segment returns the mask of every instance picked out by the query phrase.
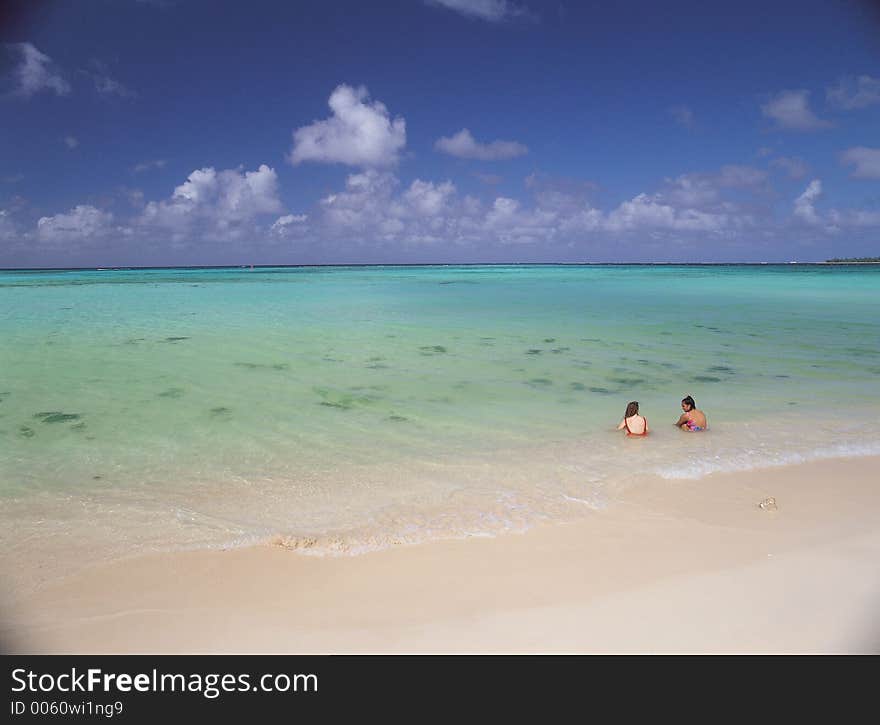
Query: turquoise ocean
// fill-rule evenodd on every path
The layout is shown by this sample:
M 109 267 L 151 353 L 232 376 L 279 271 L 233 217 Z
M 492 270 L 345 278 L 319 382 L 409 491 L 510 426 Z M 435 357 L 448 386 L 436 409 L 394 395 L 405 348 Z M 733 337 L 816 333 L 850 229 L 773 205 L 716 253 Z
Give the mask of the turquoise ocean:
M 36 561 L 44 576 L 71 570 L 71 565 L 148 552 L 275 542 L 313 554 L 348 554 L 430 539 L 494 534 L 600 511 L 621 499 L 633 477 L 655 474 L 669 480 L 831 457 L 880 454 L 880 266 L 786 265 L 743 266 L 568 266 L 564 265 L 158 269 L 0 272 L 0 564 L 5 578 L 24 582 Z M 628 440 L 615 429 L 629 400 L 638 400 L 654 432 L 645 440 Z M 688 393 L 709 416 L 709 433 L 684 434 L 672 426 Z

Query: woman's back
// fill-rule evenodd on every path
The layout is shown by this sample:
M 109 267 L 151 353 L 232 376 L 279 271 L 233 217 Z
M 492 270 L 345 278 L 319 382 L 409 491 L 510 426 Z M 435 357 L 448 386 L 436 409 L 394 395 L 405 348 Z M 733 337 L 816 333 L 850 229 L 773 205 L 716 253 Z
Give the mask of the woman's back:
M 690 412 L 689 419 L 699 427 L 706 428 L 707 426 L 707 420 L 705 415 L 702 410 L 694 409 Z
M 647 434 L 648 430 L 646 418 L 638 414 L 636 414 L 624 419 L 625 427 L 628 435 L 635 436 L 639 436 Z

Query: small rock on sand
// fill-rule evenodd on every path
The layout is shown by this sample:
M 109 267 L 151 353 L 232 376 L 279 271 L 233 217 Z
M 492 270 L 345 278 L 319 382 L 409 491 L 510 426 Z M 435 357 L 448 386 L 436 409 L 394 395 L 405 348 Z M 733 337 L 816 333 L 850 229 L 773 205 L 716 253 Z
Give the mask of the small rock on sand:
M 758 505 L 762 510 L 767 511 L 774 511 L 778 509 L 776 501 L 774 497 L 767 497 L 762 500 Z

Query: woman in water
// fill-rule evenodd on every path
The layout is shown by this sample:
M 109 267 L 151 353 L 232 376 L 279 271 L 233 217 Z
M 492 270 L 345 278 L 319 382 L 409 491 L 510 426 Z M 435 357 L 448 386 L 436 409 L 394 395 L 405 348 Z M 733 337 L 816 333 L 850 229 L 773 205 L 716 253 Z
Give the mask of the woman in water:
M 681 407 L 683 412 L 676 424 L 682 430 L 690 432 L 700 432 L 707 430 L 707 420 L 705 414 L 696 408 L 694 399 L 690 396 L 686 396 L 681 402 Z
M 643 416 L 639 415 L 639 403 L 634 401 L 628 404 L 625 413 L 624 417 L 617 429 L 620 430 L 626 430 L 627 437 L 645 436 L 649 432 L 647 420 Z

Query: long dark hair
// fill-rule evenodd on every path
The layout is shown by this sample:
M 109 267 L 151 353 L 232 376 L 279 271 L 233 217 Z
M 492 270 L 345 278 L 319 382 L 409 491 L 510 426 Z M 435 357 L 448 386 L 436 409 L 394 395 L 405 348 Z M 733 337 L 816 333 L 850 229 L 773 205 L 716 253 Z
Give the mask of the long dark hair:
M 624 417 L 628 418 L 639 413 L 639 403 L 635 401 L 628 403 Z
M 683 398 L 681 402 L 686 405 L 692 410 L 696 408 L 695 400 L 689 395 Z

